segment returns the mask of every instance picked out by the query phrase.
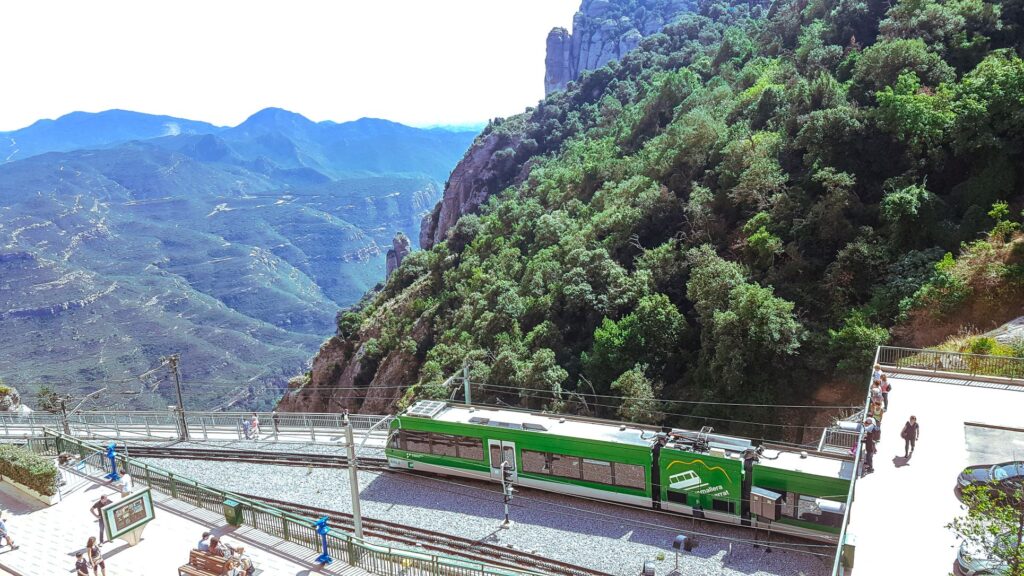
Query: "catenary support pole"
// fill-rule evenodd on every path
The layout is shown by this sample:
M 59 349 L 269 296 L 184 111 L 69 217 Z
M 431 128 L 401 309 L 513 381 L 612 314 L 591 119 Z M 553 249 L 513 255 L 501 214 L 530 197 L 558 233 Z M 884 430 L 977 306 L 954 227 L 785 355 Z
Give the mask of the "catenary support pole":
M 363 538 L 361 519 L 359 486 L 358 479 L 358 470 L 354 440 L 354 436 L 351 423 L 346 412 L 344 420 L 346 443 L 351 494 L 354 530 L 354 534 L 359 540 Z
M 471 397 L 471 389 L 469 377 L 469 366 L 468 362 L 465 362 L 463 369 L 464 397 L 465 403 L 467 405 L 472 404 Z
M 189 436 L 183 402 L 183 398 L 181 388 L 179 372 L 179 354 L 170 355 L 167 360 L 173 373 L 176 387 L 178 403 L 178 409 L 180 421 L 180 440 L 189 440 Z
M 67 407 L 66 404 L 70 396 L 66 395 L 60 398 L 60 403 L 61 417 L 63 430 L 65 435 L 72 436 L 69 424 Z

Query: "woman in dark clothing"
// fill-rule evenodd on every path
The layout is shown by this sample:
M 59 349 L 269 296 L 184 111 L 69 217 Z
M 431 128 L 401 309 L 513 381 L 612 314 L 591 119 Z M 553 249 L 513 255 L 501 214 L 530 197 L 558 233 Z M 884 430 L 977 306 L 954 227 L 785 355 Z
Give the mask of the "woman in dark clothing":
M 901 437 L 905 439 L 905 458 L 909 458 L 912 454 L 919 436 L 919 427 L 915 416 L 910 416 L 901 433 Z

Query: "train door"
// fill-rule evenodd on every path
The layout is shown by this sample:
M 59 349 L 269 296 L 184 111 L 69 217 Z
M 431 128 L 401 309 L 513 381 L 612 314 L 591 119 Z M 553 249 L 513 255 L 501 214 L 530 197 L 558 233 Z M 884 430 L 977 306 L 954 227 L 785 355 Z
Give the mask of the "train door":
M 507 461 L 512 470 L 512 479 L 515 483 L 518 478 L 518 467 L 516 459 L 515 442 L 495 440 L 488 440 L 490 461 L 491 475 L 492 479 L 501 481 L 502 477 L 501 465 L 503 461 Z

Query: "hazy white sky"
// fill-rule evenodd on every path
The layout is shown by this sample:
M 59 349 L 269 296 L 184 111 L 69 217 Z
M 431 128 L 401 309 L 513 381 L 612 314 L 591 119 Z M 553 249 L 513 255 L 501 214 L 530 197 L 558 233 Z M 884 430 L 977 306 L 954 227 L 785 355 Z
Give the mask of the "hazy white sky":
M 286 108 L 316 120 L 344 121 L 370 115 L 411 124 L 459 123 L 515 114 L 543 97 L 545 37 L 552 26 L 568 26 L 582 0 L 162 0 L 27 0 L 5 4 L 0 24 L 0 131 L 21 128 L 40 118 L 53 118 L 75 110 L 96 111 L 118 108 L 183 117 L 234 126 L 255 111 L 270 106 Z

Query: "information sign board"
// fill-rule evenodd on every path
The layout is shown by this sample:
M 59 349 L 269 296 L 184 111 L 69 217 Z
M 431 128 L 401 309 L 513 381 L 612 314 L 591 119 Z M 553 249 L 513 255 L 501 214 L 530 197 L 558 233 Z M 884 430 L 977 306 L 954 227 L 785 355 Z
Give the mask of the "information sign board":
M 108 539 L 114 539 L 134 530 L 154 519 L 154 508 L 150 492 L 148 488 L 102 508 L 101 512 L 104 516 Z

